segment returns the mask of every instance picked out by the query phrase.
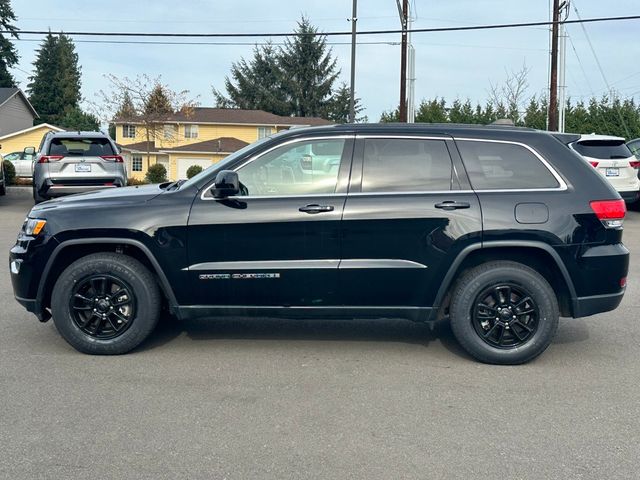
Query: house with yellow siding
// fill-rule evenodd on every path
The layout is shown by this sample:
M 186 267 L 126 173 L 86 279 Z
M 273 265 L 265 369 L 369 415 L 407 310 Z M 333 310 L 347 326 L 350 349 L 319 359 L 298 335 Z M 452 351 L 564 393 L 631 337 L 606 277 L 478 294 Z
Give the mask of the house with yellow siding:
M 5 155 L 15 152 L 21 152 L 27 147 L 33 147 L 37 150 L 45 134 L 51 131 L 57 132 L 65 130 L 61 128 L 47 123 L 43 123 L 22 130 L 16 131 L 0 137 L 0 154 Z
M 198 107 L 177 113 L 151 128 L 134 119 L 115 119 L 116 135 L 115 141 L 120 146 L 127 165 L 129 176 L 140 180 L 144 178 L 149 166 L 158 163 L 165 165 L 170 180 L 174 180 L 186 178 L 186 170 L 194 164 L 205 168 L 247 145 L 272 134 L 294 127 L 330 124 L 326 119 L 305 117 L 285 117 L 259 110 L 224 109 L 204 107 Z

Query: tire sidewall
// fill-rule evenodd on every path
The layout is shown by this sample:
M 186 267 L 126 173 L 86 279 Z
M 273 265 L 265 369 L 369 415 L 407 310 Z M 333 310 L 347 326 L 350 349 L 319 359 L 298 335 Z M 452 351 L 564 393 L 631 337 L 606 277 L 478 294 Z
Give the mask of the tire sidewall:
M 133 259 L 125 257 L 127 261 L 119 261 L 125 255 L 111 254 L 99 254 L 86 257 L 75 262 L 62 273 L 55 285 L 52 294 L 52 313 L 54 324 L 62 336 L 75 348 L 82 352 L 96 354 L 117 354 L 126 353 L 141 343 L 154 329 L 158 321 L 160 304 L 159 297 L 155 280 L 141 264 Z M 108 339 L 97 339 L 83 332 L 74 322 L 70 307 L 70 298 L 76 284 L 89 276 L 95 274 L 108 274 L 118 278 L 130 286 L 136 302 L 136 311 L 130 326 L 119 336 Z
M 548 347 L 554 336 L 557 328 L 559 316 L 557 302 L 552 289 L 543 277 L 524 266 L 517 268 L 509 266 L 504 266 L 464 277 L 455 292 L 451 307 L 451 321 L 452 329 L 457 339 L 467 351 L 480 360 L 488 363 L 507 364 L 516 364 L 523 363 L 536 357 Z M 512 283 L 516 285 L 533 298 L 538 308 L 538 326 L 532 337 L 523 345 L 507 349 L 501 349 L 487 344 L 476 331 L 472 323 L 472 310 L 478 295 L 484 290 L 499 283 Z

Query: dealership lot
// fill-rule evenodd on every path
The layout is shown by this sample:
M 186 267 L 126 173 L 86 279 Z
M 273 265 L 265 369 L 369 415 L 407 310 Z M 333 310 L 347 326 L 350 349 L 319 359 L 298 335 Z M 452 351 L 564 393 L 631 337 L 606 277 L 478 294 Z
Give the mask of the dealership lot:
M 42 325 L 13 300 L 6 257 L 20 225 L 31 206 L 30 190 L 12 190 L 0 200 L 0 250 L 5 251 L 5 264 L 0 273 L 0 478 L 274 478 L 636 478 L 640 461 L 640 339 L 638 323 L 640 316 L 640 261 L 640 212 L 629 212 L 623 237 L 632 254 L 628 291 L 621 306 L 613 312 L 579 320 L 563 319 L 553 345 L 536 361 L 519 367 L 500 367 L 478 364 L 462 353 L 446 324 L 438 324 L 433 331 L 426 326 L 402 321 L 296 321 L 254 320 L 172 323 L 168 319 L 142 348 L 122 357 L 89 357 L 76 352 L 60 338 L 51 322 Z

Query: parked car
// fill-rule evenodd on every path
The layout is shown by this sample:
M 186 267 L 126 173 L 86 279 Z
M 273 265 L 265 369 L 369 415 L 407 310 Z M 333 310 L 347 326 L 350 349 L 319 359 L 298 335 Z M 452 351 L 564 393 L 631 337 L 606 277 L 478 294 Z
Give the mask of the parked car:
M 626 205 L 609 182 L 549 133 L 514 127 L 468 127 L 449 125 L 367 125 L 362 124 L 297 129 L 270 136 L 244 148 L 186 181 L 102 191 L 53 200 L 31 210 L 10 253 L 11 277 L 16 299 L 43 322 L 52 317 L 58 330 L 75 349 L 90 354 L 122 354 L 136 347 L 155 329 L 163 302 L 177 318 L 244 316 L 344 318 L 404 318 L 425 323 L 448 318 L 460 345 L 478 360 L 499 364 L 521 364 L 541 354 L 553 340 L 559 317 L 582 317 L 615 309 L 624 295 L 630 254 L 621 241 Z
M 4 158 L 13 164 L 16 172 L 16 177 L 27 178 L 31 178 L 33 171 L 33 162 L 35 155 L 35 150 L 33 147 L 29 147 L 21 152 L 13 152 L 5 155 Z
M 0 196 L 4 196 L 6 193 L 6 180 L 4 172 L 4 168 L 3 157 L 4 156 L 0 155 Z
M 638 139 L 631 140 L 628 142 L 626 144 L 630 151 L 634 154 L 636 158 L 640 160 L 640 138 L 636 138 Z
M 609 181 L 627 203 L 636 202 L 640 196 L 640 180 L 638 173 L 640 162 L 633 154 L 625 144 L 624 138 L 612 136 L 589 134 L 591 135 L 575 135 L 574 139 L 568 145 L 583 157 L 604 177 Z
M 33 178 L 33 196 L 36 204 L 51 198 L 71 194 L 126 186 L 126 171 L 125 164 L 116 145 L 110 137 L 100 132 L 49 132 L 44 136 L 35 160 Z

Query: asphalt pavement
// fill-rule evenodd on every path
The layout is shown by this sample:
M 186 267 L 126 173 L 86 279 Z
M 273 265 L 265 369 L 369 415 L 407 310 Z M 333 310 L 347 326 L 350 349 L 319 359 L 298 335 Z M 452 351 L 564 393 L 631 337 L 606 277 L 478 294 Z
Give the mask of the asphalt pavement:
M 640 477 L 640 256 L 640 212 L 629 212 L 623 239 L 632 252 L 629 286 L 622 305 L 615 311 L 583 319 L 562 319 L 555 341 L 542 356 L 527 365 L 512 367 L 488 366 L 473 361 L 459 349 L 446 322 L 433 329 L 406 321 L 361 321 L 241 320 L 173 322 L 166 318 L 151 339 L 131 354 L 115 357 L 86 356 L 75 351 L 62 340 L 52 323 L 41 324 L 14 300 L 6 258 L 32 202 L 28 195 L 13 189 L 0 200 L 0 248 L 6 259 L 0 271 L 0 479 L 347 479 L 631 479 Z

